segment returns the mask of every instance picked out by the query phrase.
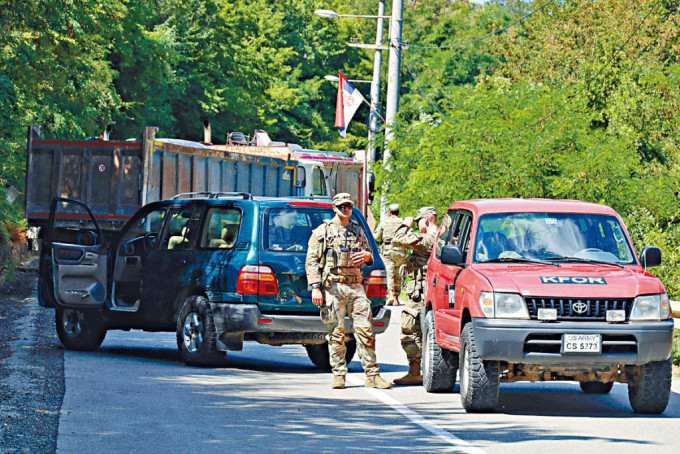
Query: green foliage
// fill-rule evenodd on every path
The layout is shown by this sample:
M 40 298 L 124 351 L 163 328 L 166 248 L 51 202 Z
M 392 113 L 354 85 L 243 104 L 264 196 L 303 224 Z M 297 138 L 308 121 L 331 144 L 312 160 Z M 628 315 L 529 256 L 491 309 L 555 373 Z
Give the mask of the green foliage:
M 672 348 L 671 357 L 672 364 L 677 366 L 680 365 L 680 330 L 675 330 L 674 335 Z
M 661 279 L 671 300 L 680 300 L 680 275 L 676 272 L 680 266 L 680 226 L 675 218 L 664 225 L 660 224 L 648 210 L 640 209 L 634 211 L 624 219 L 629 233 L 639 254 L 644 246 L 652 246 L 659 247 L 662 251 L 662 266 L 648 270 Z

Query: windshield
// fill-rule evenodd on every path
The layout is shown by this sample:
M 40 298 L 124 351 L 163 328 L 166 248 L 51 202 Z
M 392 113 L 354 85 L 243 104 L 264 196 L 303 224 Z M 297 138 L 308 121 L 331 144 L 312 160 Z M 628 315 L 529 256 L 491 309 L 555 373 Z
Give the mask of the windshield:
M 552 261 L 573 260 L 591 261 L 621 264 L 630 264 L 635 263 L 634 255 L 618 219 L 612 216 L 583 213 L 497 213 L 484 215 L 480 218 L 475 237 L 473 261 L 478 262 L 520 259 L 548 260 Z

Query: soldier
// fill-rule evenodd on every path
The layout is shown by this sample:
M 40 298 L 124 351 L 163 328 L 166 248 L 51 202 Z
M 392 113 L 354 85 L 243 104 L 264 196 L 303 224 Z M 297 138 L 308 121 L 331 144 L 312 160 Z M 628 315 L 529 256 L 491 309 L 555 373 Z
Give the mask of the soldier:
M 425 279 L 429 257 L 437 235 L 437 213 L 435 207 L 422 207 L 414 218 L 407 217 L 397 230 L 392 241 L 399 245 L 412 250 L 406 262 L 406 272 L 410 279 L 406 286 L 406 292 L 409 299 L 402 313 L 401 320 L 401 345 L 407 355 L 409 363 L 409 371 L 404 377 L 394 380 L 394 384 L 405 385 L 418 385 L 423 383 L 421 372 L 422 340 L 422 334 L 420 322 L 420 309 L 424 304 Z M 412 232 L 411 227 L 415 221 L 417 224 L 419 233 Z
M 401 292 L 401 276 L 399 272 L 401 267 L 405 262 L 405 248 L 392 244 L 392 239 L 397 228 L 403 221 L 399 216 L 399 204 L 391 204 L 389 207 L 390 216 L 378 225 L 374 235 L 376 242 L 382 243 L 381 254 L 385 263 L 387 275 L 387 284 L 388 292 L 386 306 L 399 305 L 398 297 Z
M 328 320 L 324 320 L 329 328 L 329 340 L 330 362 L 333 374 L 332 389 L 341 389 L 345 387 L 345 376 L 347 372 L 345 356 L 346 351 L 344 318 L 346 313 L 353 322 L 357 348 L 366 377 L 365 387 L 386 389 L 391 387 L 392 383 L 384 380 L 379 374 L 379 367 L 376 359 L 370 302 L 366 295 L 362 282 L 361 266 L 366 263 L 372 264 L 373 260 L 369 244 L 360 226 L 349 218 L 352 213 L 353 201 L 348 193 L 338 193 L 333 198 L 335 217 L 326 221 L 314 230 L 309 240 L 305 266 L 308 282 L 312 289 L 312 302 L 318 306 L 323 306 L 325 294 L 326 305 L 331 308 Z

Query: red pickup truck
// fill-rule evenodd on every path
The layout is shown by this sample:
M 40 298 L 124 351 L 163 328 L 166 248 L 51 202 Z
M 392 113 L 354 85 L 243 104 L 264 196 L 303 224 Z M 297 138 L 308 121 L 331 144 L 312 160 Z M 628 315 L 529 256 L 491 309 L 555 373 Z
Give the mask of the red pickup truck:
M 466 411 L 493 411 L 498 402 L 499 382 L 568 380 L 577 381 L 585 393 L 607 394 L 615 382 L 627 383 L 631 407 L 637 413 L 659 414 L 665 410 L 670 397 L 673 324 L 669 299 L 660 280 L 647 272 L 647 268 L 657 266 L 662 262 L 659 248 L 645 247 L 637 257 L 621 217 L 611 208 L 598 204 L 567 200 L 523 199 L 487 199 L 455 202 L 451 205 L 443 219 L 429 262 L 426 281 L 426 304 L 421 313 L 423 328 L 423 365 L 424 387 L 431 392 L 452 391 L 459 367 L 461 401 Z

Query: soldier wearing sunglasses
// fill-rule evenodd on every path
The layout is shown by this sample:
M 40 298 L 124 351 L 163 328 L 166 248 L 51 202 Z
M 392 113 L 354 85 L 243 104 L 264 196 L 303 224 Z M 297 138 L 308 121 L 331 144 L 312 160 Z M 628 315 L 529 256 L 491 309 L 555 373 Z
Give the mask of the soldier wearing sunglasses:
M 345 376 L 347 372 L 345 338 L 345 315 L 349 316 L 353 323 L 358 352 L 366 377 L 365 387 L 388 389 L 393 384 L 380 377 L 375 350 L 375 339 L 372 328 L 372 316 L 370 300 L 366 296 L 362 280 L 361 267 L 365 264 L 372 265 L 373 259 L 369 244 L 360 226 L 351 217 L 354 204 L 349 193 L 339 193 L 334 196 L 333 201 L 335 215 L 333 219 L 326 221 L 314 230 L 309 240 L 305 267 L 308 283 L 312 289 L 312 302 L 318 306 L 326 305 L 330 310 L 321 309 L 326 313 L 323 318 L 329 329 L 329 340 L 330 362 L 333 374 L 332 389 L 341 389 L 345 387 Z

